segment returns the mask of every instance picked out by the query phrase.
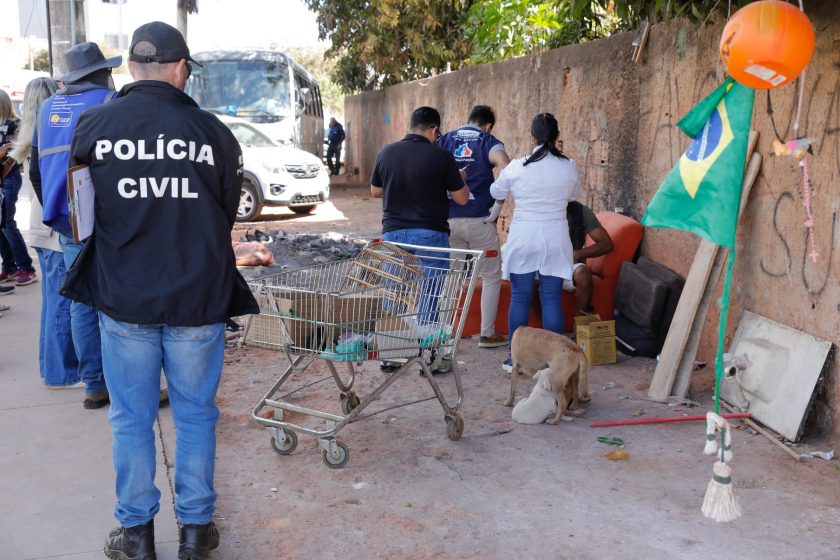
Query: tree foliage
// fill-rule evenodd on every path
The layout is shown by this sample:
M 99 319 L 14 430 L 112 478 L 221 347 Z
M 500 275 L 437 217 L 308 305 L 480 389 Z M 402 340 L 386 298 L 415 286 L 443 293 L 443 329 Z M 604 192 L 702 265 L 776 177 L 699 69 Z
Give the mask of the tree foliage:
M 467 11 L 475 0 L 305 0 L 309 8 L 316 12 L 320 36 L 333 42 L 327 54 L 337 59 L 333 77 L 342 89 L 347 92 L 373 89 L 409 80 L 427 77 L 431 74 L 463 65 L 470 53 L 470 46 L 462 26 Z
M 484 0 L 473 5 L 468 14 L 466 27 L 472 48 L 470 60 L 475 63 L 489 62 L 542 51 L 557 47 L 602 37 L 622 28 L 622 22 L 600 7 L 597 2 L 587 2 L 580 5 L 578 11 L 572 11 L 577 7 L 568 1 L 500 0 Z
M 33 55 L 33 70 L 43 72 L 50 72 L 49 63 L 49 57 L 47 49 L 40 49 L 35 51 Z M 27 61 L 27 64 L 22 68 L 29 69 L 29 65 Z
M 344 93 L 338 85 L 332 78 L 332 72 L 336 64 L 335 59 L 326 55 L 326 48 L 298 47 L 286 47 L 280 46 L 281 49 L 312 73 L 318 82 L 323 105 L 326 111 L 333 114 L 343 114 L 344 108 Z
M 618 19 L 632 27 L 636 27 L 642 20 L 647 19 L 652 23 L 656 23 L 680 17 L 685 17 L 695 22 L 705 22 L 715 10 L 726 12 L 730 4 L 730 0 L 567 0 L 571 7 L 572 16 L 577 17 L 588 10 L 591 5 L 597 5 L 600 10 L 614 14 Z M 755 0 L 731 0 L 732 11 Z
M 653 24 L 682 16 L 696 22 L 706 22 L 714 11 L 727 11 L 730 0 L 305 0 L 309 8 L 317 13 L 320 36 L 333 42 L 327 54 L 335 59 L 332 75 L 337 84 L 347 93 L 378 88 L 404 81 L 426 77 L 447 69 L 457 69 L 466 65 L 503 59 L 606 36 L 615 32 L 636 29 L 645 18 Z M 745 5 L 752 0 L 731 0 L 732 9 Z

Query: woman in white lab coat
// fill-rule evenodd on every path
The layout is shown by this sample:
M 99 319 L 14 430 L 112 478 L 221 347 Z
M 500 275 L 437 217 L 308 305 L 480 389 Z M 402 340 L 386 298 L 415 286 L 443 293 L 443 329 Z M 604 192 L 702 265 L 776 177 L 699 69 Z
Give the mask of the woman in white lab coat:
M 581 193 L 580 179 L 575 162 L 564 155 L 555 147 L 559 132 L 557 119 L 549 113 L 541 113 L 532 120 L 531 139 L 533 150 L 530 156 L 512 161 L 501 173 L 489 190 L 496 200 L 504 200 L 509 194 L 513 196 L 515 207 L 508 237 L 503 252 L 502 275 L 511 282 L 511 299 L 508 322 L 511 336 L 519 326 L 526 325 L 533 295 L 536 276 L 539 272 L 539 288 L 543 314 L 543 325 L 546 330 L 562 333 L 564 329 L 562 297 L 564 279 L 571 279 L 573 272 L 573 253 L 566 213 L 567 203 L 578 198 Z

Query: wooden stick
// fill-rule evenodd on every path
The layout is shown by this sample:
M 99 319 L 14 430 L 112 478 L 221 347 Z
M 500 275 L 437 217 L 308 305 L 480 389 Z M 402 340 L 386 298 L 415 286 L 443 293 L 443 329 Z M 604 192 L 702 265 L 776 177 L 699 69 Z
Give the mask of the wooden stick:
M 743 419 L 744 422 L 750 427 L 780 448 L 798 462 L 803 462 L 799 454 L 798 454 L 754 421 L 750 419 Z M 719 402 L 726 408 L 732 412 L 737 412 L 737 408 L 722 400 Z
M 633 62 L 637 63 L 641 62 L 644 50 L 648 41 L 650 30 L 649 20 L 645 19 L 640 26 L 640 33 L 634 41 L 634 51 L 632 57 Z
M 628 419 L 609 421 L 592 422 L 590 427 L 605 427 L 652 424 L 681 422 L 692 421 L 706 421 L 706 415 L 695 415 L 693 416 L 657 417 Z M 730 414 L 720 414 L 721 417 L 729 419 L 733 418 L 742 419 L 751 417 L 749 413 L 734 413 Z

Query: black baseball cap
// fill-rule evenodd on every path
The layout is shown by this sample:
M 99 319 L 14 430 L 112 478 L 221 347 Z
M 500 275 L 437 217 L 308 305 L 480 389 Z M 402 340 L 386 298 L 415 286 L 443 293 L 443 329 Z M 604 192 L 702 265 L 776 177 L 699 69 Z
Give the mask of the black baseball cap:
M 129 60 L 134 62 L 145 63 L 153 62 L 164 63 L 176 62 L 185 59 L 197 65 L 202 66 L 191 57 L 189 49 L 181 33 L 175 28 L 161 21 L 155 21 L 143 25 L 136 29 L 132 37 L 131 46 L 129 50 Z M 146 42 L 154 46 L 156 51 L 154 54 L 133 54 L 134 47 L 141 42 Z

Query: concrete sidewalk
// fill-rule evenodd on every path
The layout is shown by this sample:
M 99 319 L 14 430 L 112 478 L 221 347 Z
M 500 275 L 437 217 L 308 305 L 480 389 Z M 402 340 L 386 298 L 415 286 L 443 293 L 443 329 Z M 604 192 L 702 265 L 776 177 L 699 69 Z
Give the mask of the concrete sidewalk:
M 0 339 L 3 349 L 0 364 L 0 510 L 0 559 L 9 560 L 60 558 L 74 560 L 106 558 L 102 552 L 107 532 L 117 524 L 112 515 L 115 501 L 110 428 L 107 418 L 108 407 L 97 410 L 86 410 L 82 408 L 83 389 L 47 390 L 39 377 L 38 356 L 41 281 L 17 288 L 12 294 L 0 297 L 0 301 L 13 306 L 0 317 Z M 173 457 L 174 430 L 169 409 L 164 408 L 155 427 L 158 438 L 157 485 L 162 492 L 160 513 L 155 517 L 158 560 L 177 559 L 178 531 L 173 506 L 173 496 L 160 441 L 168 457 Z

